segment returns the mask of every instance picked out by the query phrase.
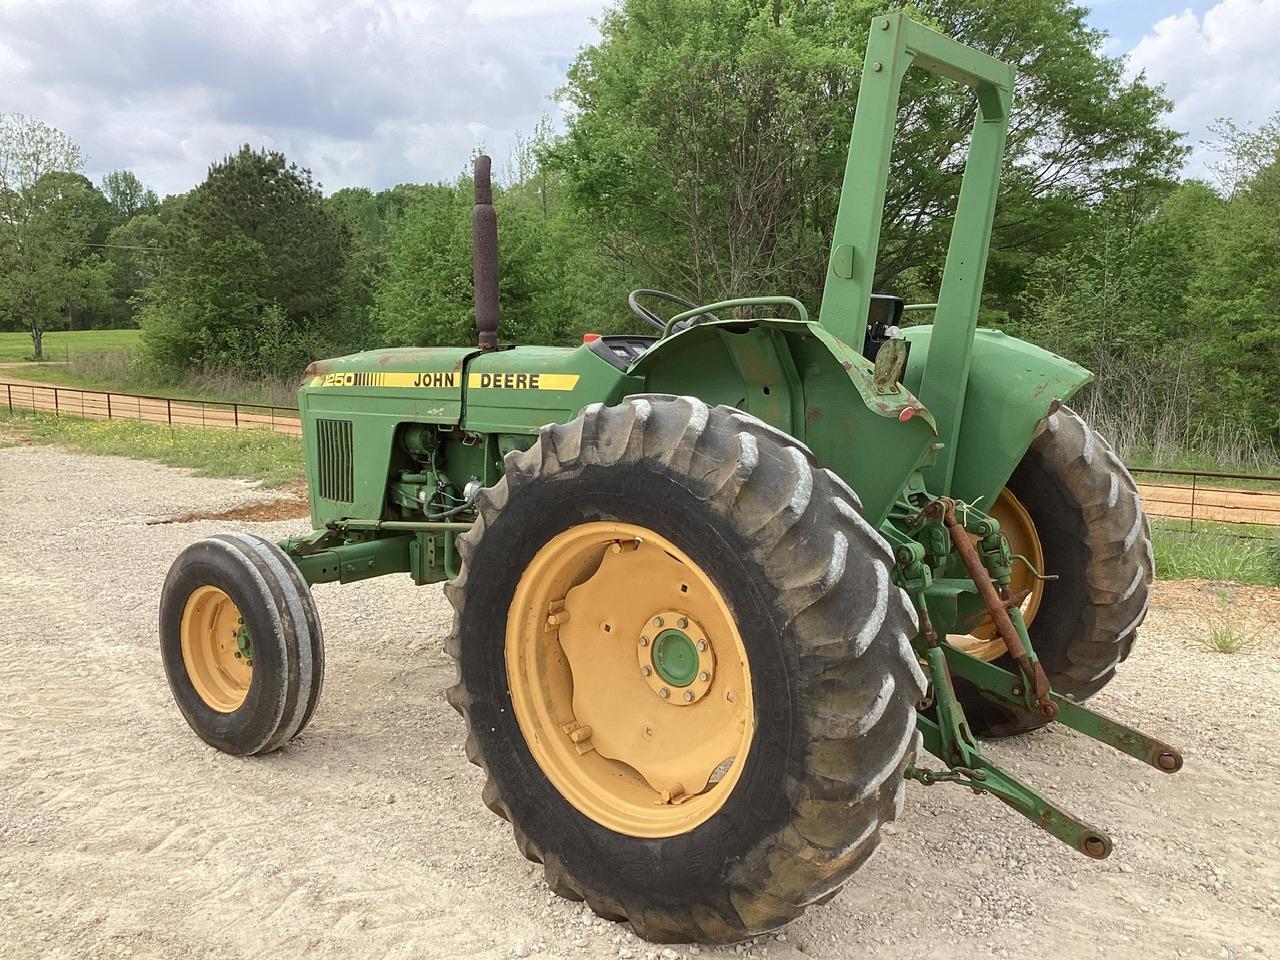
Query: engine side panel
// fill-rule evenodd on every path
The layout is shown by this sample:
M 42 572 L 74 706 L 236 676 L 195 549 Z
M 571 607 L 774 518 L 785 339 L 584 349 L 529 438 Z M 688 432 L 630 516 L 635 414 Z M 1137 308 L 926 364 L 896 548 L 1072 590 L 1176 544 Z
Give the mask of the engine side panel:
M 460 422 L 465 364 L 476 348 L 404 348 L 373 351 L 316 362 L 307 367 L 299 396 L 312 523 L 317 529 L 336 519 L 380 517 L 386 500 L 388 473 L 395 433 L 402 422 L 416 422 L 448 426 Z

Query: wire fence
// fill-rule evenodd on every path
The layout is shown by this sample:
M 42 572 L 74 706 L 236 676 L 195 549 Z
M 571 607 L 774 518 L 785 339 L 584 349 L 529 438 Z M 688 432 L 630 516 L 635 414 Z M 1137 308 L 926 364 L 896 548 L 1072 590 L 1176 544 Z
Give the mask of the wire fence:
M 1280 476 L 1150 467 L 1131 467 L 1148 514 L 1194 531 L 1197 526 L 1245 538 L 1274 539 L 1280 535 Z M 301 424 L 297 407 L 142 395 L 51 386 L 20 382 L 0 382 L 1 400 L 11 414 L 25 410 L 92 419 L 135 420 L 171 425 L 229 429 L 267 429 L 296 436 L 301 435 Z
M 1280 475 L 1272 475 L 1146 467 L 1131 467 L 1148 515 L 1183 522 L 1188 531 L 1211 529 L 1238 537 L 1253 539 L 1274 539 L 1280 527 Z
M 301 423 L 297 407 L 153 396 L 13 382 L 0 382 L 1 399 L 10 414 L 32 411 L 102 420 L 133 420 L 176 426 L 234 429 L 265 429 L 296 436 L 301 435 Z

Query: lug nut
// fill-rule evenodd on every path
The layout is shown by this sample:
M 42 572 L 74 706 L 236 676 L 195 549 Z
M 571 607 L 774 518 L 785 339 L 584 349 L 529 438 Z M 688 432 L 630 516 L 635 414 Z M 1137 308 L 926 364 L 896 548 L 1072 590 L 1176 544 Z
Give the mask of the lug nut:
M 691 702 L 694 698 L 694 693 L 691 691 L 686 691 L 683 696 L 683 699 L 687 702 Z
M 651 668 L 646 665 L 641 667 L 641 672 L 643 676 L 647 677 L 651 675 Z
M 700 652 L 705 652 L 707 649 L 707 641 L 704 639 L 700 639 L 697 644 L 697 647 Z
M 639 643 L 641 647 L 645 647 L 649 644 L 649 639 L 643 635 L 640 639 Z
M 682 617 L 677 620 L 677 628 L 683 629 L 688 626 L 688 622 L 687 618 Z
M 664 626 L 664 619 L 661 617 L 656 617 L 653 621 L 653 626 L 660 628 Z
M 728 691 L 726 694 L 726 700 L 731 703 L 736 701 L 736 694 L 732 691 Z
M 702 671 L 700 674 L 700 680 L 705 682 L 710 680 L 710 675 L 708 671 Z
M 670 696 L 670 692 L 668 688 L 662 687 L 659 692 L 660 697 L 667 700 Z

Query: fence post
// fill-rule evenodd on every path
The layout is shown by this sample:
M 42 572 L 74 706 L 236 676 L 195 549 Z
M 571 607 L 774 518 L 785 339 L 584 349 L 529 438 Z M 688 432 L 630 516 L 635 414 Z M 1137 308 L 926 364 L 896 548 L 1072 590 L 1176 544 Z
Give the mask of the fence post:
M 238 409 L 238 403 L 233 403 L 233 414 L 235 426 L 236 430 L 239 428 Z
M 1197 481 L 1198 477 L 1197 473 L 1192 475 L 1191 493 L 1190 516 L 1189 530 L 1193 531 L 1194 527 Z
M 8 408 L 11 416 L 13 413 L 12 384 L 6 384 L 8 400 Z
M 106 395 L 107 417 L 109 421 L 113 419 L 112 415 L 111 398 L 111 394 L 109 391 Z
M 53 388 L 55 404 L 55 417 L 60 417 L 59 396 L 59 392 L 57 387 Z
M 166 397 L 167 411 L 167 415 L 168 423 L 172 428 L 172 400 Z

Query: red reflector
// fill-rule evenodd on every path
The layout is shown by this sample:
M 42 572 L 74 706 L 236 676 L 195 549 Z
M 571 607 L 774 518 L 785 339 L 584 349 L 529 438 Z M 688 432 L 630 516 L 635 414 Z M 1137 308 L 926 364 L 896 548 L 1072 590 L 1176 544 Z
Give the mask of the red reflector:
M 600 339 L 601 335 L 597 333 L 584 333 L 582 337 L 582 343 L 589 343 Z
M 898 416 L 899 421 L 904 423 L 910 420 L 915 414 L 916 408 L 912 406 L 907 406 L 901 410 Z

